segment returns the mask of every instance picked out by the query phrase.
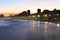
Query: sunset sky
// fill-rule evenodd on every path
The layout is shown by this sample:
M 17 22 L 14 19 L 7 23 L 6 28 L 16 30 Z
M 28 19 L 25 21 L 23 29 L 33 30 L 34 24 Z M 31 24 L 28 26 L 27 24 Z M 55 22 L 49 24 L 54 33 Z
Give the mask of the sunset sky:
M 39 8 L 43 10 L 46 9 L 53 10 L 54 8 L 59 9 L 60 9 L 60 0 L 0 0 L 0 13 L 18 13 L 23 11 L 26 10 L 30 9 L 32 13 L 37 12 L 35 11 Z

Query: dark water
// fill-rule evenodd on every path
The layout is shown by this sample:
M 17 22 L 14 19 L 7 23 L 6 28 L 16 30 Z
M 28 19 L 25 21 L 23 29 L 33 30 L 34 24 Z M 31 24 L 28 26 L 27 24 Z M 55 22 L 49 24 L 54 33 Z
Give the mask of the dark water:
M 57 24 L 49 22 L 37 21 L 30 20 L 26 20 L 12 19 L 6 19 L 2 18 L 4 19 L 0 19 L 0 40 L 60 40 L 60 24 Z

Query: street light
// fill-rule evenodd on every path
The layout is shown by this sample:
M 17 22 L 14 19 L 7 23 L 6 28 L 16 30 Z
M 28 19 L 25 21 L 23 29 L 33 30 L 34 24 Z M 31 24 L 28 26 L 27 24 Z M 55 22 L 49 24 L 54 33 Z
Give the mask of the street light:
M 47 14 L 43 15 L 46 17 L 47 17 Z
M 59 15 L 58 13 L 57 16 Z
M 51 16 L 50 14 L 49 16 Z
M 60 25 L 60 24 L 57 24 L 58 28 Z
M 29 17 L 31 17 L 30 15 Z
M 40 15 L 37 16 L 40 17 Z
M 34 18 L 36 16 L 33 15 L 32 17 Z

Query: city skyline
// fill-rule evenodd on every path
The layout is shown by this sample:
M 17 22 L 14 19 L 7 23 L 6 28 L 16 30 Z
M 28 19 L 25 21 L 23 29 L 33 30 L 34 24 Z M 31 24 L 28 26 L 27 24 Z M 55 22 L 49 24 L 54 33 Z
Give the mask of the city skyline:
M 59 2 L 60 4 L 60 0 L 0 0 L 0 13 L 19 13 L 25 10 L 31 10 L 32 13 L 36 13 L 38 11 L 35 11 L 39 8 L 43 10 L 47 9 L 52 10 L 55 8 L 58 9 L 60 9 L 59 6 L 60 8 Z

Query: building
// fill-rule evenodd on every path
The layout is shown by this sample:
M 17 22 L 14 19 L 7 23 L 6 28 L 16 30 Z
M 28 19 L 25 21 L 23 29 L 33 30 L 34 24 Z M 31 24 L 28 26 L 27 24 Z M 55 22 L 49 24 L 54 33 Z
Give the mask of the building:
M 37 13 L 40 14 L 41 13 L 41 9 L 37 9 Z
M 21 16 L 19 17 L 23 16 L 27 16 L 27 12 L 25 11 L 22 12 L 17 15 L 14 16 Z
M 27 10 L 27 15 L 30 15 L 30 10 Z

